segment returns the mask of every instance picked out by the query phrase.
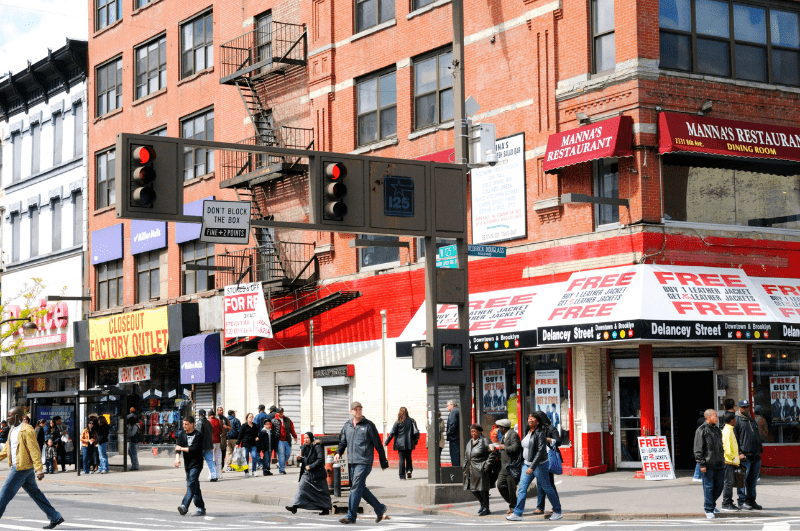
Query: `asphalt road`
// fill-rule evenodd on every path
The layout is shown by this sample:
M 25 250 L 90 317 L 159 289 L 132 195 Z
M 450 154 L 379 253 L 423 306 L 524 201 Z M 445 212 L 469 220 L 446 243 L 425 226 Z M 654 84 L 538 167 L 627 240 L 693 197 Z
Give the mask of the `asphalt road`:
M 379 528 L 383 531 L 410 529 L 450 530 L 453 526 L 478 528 L 503 527 L 510 531 L 526 529 L 568 531 L 585 530 L 590 531 L 613 530 L 617 531 L 697 529 L 749 531 L 800 531 L 800 518 L 722 518 L 715 520 L 695 520 L 572 521 L 553 523 L 526 515 L 523 522 L 509 522 L 500 516 L 467 518 L 445 515 L 430 516 L 391 511 L 391 520 L 377 524 L 368 516 L 360 517 L 356 526 L 344 526 L 337 521 L 341 516 L 318 516 L 315 512 L 299 511 L 297 515 L 292 515 L 280 507 L 258 505 L 251 503 L 210 498 L 206 500 L 207 517 L 180 516 L 176 509 L 181 496 L 152 493 L 138 493 L 102 490 L 48 482 L 42 486 L 47 497 L 67 521 L 57 529 L 113 530 L 117 531 L 206 530 L 211 531 L 265 529 L 276 531 L 316 531 L 327 528 L 350 529 L 362 527 Z M 0 522 L 0 530 L 27 530 L 40 529 L 49 522 L 24 491 L 20 491 L 8 507 Z

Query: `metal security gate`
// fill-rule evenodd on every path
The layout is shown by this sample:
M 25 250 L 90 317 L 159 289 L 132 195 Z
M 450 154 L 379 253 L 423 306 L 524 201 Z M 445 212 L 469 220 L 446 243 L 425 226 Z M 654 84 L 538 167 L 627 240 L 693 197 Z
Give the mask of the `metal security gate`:
M 278 407 L 284 409 L 285 416 L 292 420 L 296 426 L 300 427 L 301 415 L 301 386 L 299 385 L 278 386 Z
M 194 411 L 196 412 L 203 408 L 206 411 L 208 416 L 215 411 L 214 399 L 215 391 L 215 384 L 212 383 L 208 384 L 195 384 L 195 398 Z
M 341 431 L 345 423 L 351 418 L 350 414 L 349 385 L 342 385 L 340 386 L 329 386 L 323 387 L 323 430 L 325 434 L 338 435 Z
M 446 439 L 447 422 L 449 414 L 447 407 L 448 400 L 453 400 L 460 406 L 459 387 L 448 386 L 450 387 L 441 386 L 439 389 L 439 411 L 444 422 L 445 426 L 445 431 L 441 435 L 445 442 L 441 457 L 441 463 L 449 465 L 451 463 L 450 458 L 449 444 Z M 429 448 L 436 448 L 438 441 L 433 444 L 429 443 Z M 461 445 L 463 447 L 466 441 L 463 441 Z

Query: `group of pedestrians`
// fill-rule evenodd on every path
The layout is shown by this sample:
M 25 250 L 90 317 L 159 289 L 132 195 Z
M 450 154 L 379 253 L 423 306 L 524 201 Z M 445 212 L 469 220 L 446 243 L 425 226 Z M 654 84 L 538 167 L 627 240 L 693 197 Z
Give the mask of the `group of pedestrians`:
M 274 455 L 277 459 L 278 470 L 279 474 L 286 474 L 286 465 L 291 455 L 292 443 L 298 439 L 292 419 L 286 416 L 284 409 L 271 406 L 268 413 L 264 404 L 258 406 L 258 415 L 248 413 L 245 417 L 245 422 L 241 423 L 236 417 L 236 412 L 232 410 L 228 411 L 227 453 L 226 464 L 230 467 L 237 447 L 243 448 L 245 457 L 251 459 L 245 471 L 245 477 L 255 477 L 258 470 L 262 470 L 262 476 L 272 476 L 271 461 Z
M 760 473 L 762 446 L 762 439 L 757 421 L 751 416 L 749 400 L 745 399 L 738 402 L 738 411 L 732 400 L 724 405 L 730 408 L 723 415 L 721 420 L 723 428 L 719 428 L 720 419 L 716 410 L 710 408 L 704 412 L 704 421 L 696 430 L 694 441 L 694 452 L 703 484 L 704 500 L 704 510 L 707 518 L 713 519 L 720 510 L 716 508 L 716 501 L 722 495 L 721 511 L 762 510 L 762 506 L 756 502 L 756 488 Z M 744 477 L 744 487 L 737 488 L 738 506 L 733 502 L 733 488 L 737 472 Z
M 84 474 L 91 474 L 95 473 L 108 474 L 108 455 L 109 425 L 105 416 L 93 416 L 89 417 L 87 425 L 82 432 L 80 441 L 81 449 L 82 468 Z

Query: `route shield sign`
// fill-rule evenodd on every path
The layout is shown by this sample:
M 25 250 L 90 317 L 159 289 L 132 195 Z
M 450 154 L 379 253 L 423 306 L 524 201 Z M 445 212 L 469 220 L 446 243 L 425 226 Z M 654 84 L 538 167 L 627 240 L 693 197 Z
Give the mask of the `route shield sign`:
M 384 201 L 384 213 L 386 216 L 407 217 L 414 217 L 414 180 L 409 177 L 387 175 L 384 179 L 384 186 L 385 190 Z
M 203 218 L 200 238 L 201 242 L 217 243 L 240 244 L 249 244 L 251 210 L 251 202 L 205 200 L 203 204 Z

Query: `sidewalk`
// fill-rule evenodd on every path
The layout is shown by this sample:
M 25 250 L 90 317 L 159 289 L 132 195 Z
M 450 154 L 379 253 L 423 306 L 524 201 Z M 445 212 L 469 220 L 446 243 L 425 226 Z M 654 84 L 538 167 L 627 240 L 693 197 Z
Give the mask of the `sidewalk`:
M 556 476 L 556 486 L 560 495 L 565 520 L 601 520 L 703 518 L 701 484 L 692 482 L 689 472 L 671 481 L 649 481 L 633 478 L 634 471 L 622 471 L 588 477 Z M 163 493 L 176 500 L 185 492 L 185 478 L 183 468 L 175 469 L 171 457 L 158 458 L 140 458 L 140 470 L 122 473 L 121 468 L 112 466 L 109 474 L 76 475 L 75 471 L 46 476 L 44 481 L 56 484 L 114 490 Z M 273 465 L 273 476 L 264 477 L 259 470 L 257 477 L 245 479 L 243 472 L 225 472 L 219 482 L 210 483 L 207 470 L 201 474 L 203 494 L 213 508 L 213 500 L 234 499 L 275 506 L 290 505 L 296 491 L 299 468 L 287 467 L 287 475 L 279 475 Z M 415 486 L 427 480 L 426 470 L 417 471 L 413 480 L 399 480 L 396 467 L 382 472 L 376 467 L 366 483 L 376 496 L 394 512 L 432 514 L 474 517 L 478 509 L 478 502 L 435 506 L 419 506 L 414 501 Z M 763 476 L 758 485 L 758 502 L 764 507 L 764 511 L 746 511 L 717 515 L 724 518 L 736 518 L 782 516 L 800 517 L 800 478 Z M 491 495 L 492 518 L 504 518 L 507 506 L 494 488 Z M 334 498 L 334 505 L 341 512 L 346 511 L 348 491 L 343 491 L 343 498 Z M 529 498 L 525 517 L 535 508 L 536 500 Z M 362 503 L 365 513 L 372 514 L 372 508 Z M 6 475 L 0 471 L 0 482 Z

